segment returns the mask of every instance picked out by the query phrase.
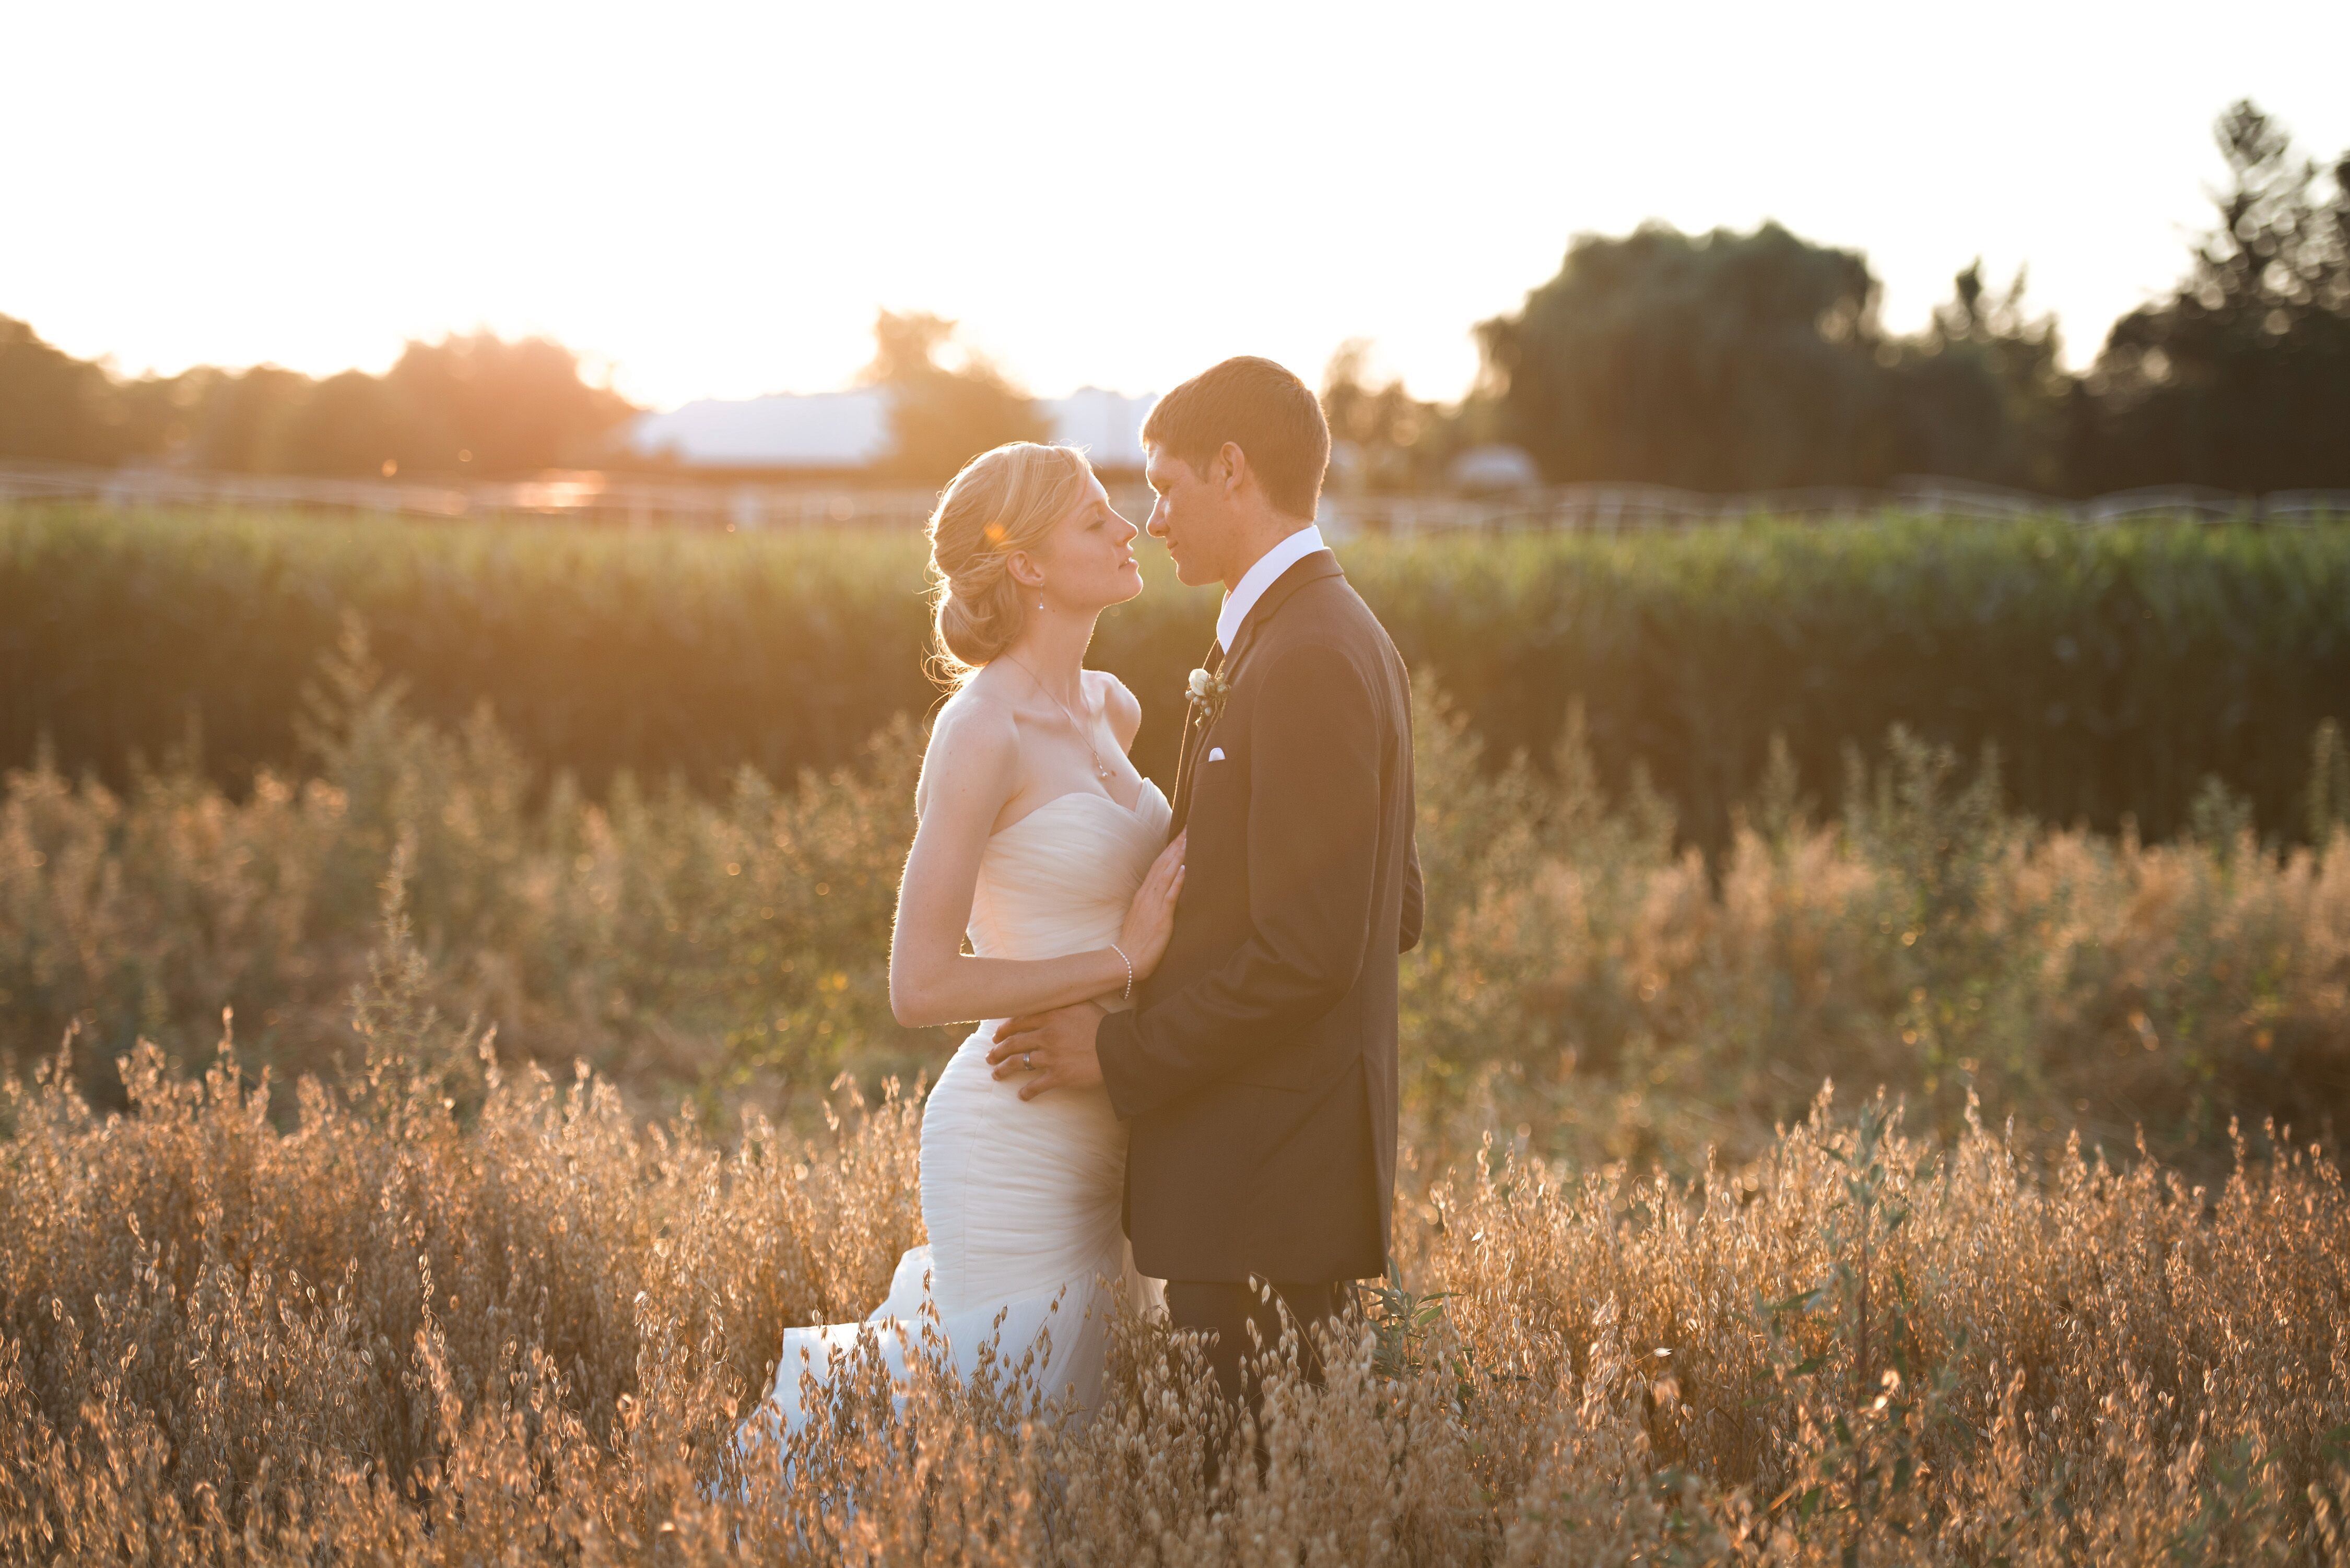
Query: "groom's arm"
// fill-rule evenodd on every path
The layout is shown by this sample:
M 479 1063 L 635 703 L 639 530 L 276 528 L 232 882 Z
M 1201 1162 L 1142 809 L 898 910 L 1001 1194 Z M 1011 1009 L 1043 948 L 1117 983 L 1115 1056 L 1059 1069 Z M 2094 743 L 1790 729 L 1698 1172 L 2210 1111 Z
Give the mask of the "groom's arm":
M 1374 852 L 1381 825 L 1381 733 L 1372 692 L 1353 661 L 1336 649 L 1310 645 L 1286 650 L 1267 670 L 1252 715 L 1247 838 L 1250 936 L 1222 965 L 1144 1010 L 1106 1015 L 1095 1034 L 1102 1077 L 1117 1114 L 1129 1119 L 1243 1069 L 1331 1011 L 1353 987 L 1367 950 L 1377 894 Z

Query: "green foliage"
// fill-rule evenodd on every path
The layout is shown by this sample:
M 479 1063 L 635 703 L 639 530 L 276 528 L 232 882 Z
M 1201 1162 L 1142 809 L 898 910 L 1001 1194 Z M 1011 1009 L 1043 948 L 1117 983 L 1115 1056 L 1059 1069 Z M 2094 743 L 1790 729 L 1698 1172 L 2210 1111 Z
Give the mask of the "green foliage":
M 818 1093 L 845 1067 L 870 1077 L 922 1068 L 938 1035 L 898 1029 L 888 1011 L 886 965 L 897 872 L 906 852 L 919 741 L 902 721 L 870 740 L 855 767 L 780 789 L 747 768 L 715 799 L 671 784 L 648 791 L 625 775 L 594 805 L 566 780 L 537 777 L 485 713 L 449 729 L 417 721 L 353 632 L 314 688 L 304 732 L 314 775 L 300 783 L 264 771 L 234 804 L 180 762 L 138 774 L 123 797 L 43 769 L 9 777 L 0 828 L 0 1054 L 29 1057 L 78 1020 L 88 1043 L 89 1093 L 109 1095 L 104 1064 L 145 1036 L 192 1062 L 224 1003 L 238 1011 L 251 1059 L 302 1070 L 380 1074 L 412 1057 L 457 1062 L 445 1091 L 469 1104 L 477 1018 L 510 1057 L 596 1061 L 641 1092 L 749 1093 L 785 1109 Z
M 2174 834 L 2210 775 L 2251 801 L 2262 833 L 2305 832 L 2310 736 L 2323 720 L 2350 721 L 2350 530 L 1961 524 L 1896 517 L 1872 527 L 1819 529 L 1773 524 L 1619 541 L 1564 535 L 1357 541 L 1341 559 L 1415 670 L 1441 681 L 1495 767 L 1522 751 L 1547 768 L 1578 702 L 1596 778 L 1620 794 L 1642 767 L 1687 840 L 1718 850 L 1781 738 L 1799 785 L 1835 802 L 1846 742 L 1873 742 L 1895 724 L 1966 758 L 1996 745 L 2006 804 L 2042 819 Z M 919 538 L 831 531 L 720 537 L 349 521 L 281 514 L 126 516 L 71 506 L 0 511 L 0 763 L 22 765 L 46 737 L 60 766 L 127 781 L 133 754 L 155 759 L 197 732 L 213 775 L 234 786 L 258 766 L 294 766 L 301 686 L 355 611 L 416 712 L 454 727 L 485 701 L 523 753 L 600 796 L 621 772 L 720 791 L 745 763 L 774 780 L 843 764 L 891 713 L 923 714 L 938 695 L 920 671 L 927 634 Z M 1213 595 L 1181 590 L 1154 547 L 1142 554 L 1150 589 L 1105 616 L 1092 661 L 1120 673 L 1144 705 L 1137 760 L 1164 783 L 1171 776 L 1184 677 L 1212 637 Z
M 1548 537 L 1356 545 L 1342 558 L 1415 670 L 1434 673 L 1496 760 L 1518 750 L 1546 758 L 1579 701 L 1598 774 L 1618 791 L 1642 764 L 1690 840 L 1712 849 L 1727 841 L 1732 805 L 1755 786 L 1780 736 L 1799 781 L 1834 798 L 1845 742 L 1873 742 L 1896 724 L 1970 758 L 1995 745 L 2007 804 L 2040 818 L 2117 829 L 2126 816 L 2152 837 L 2177 832 L 2206 775 L 2217 774 L 2253 801 L 2263 831 L 2299 834 L 2312 730 L 2350 704 L 2350 535 L 2158 527 L 2124 532 L 1897 522 L 1866 530 L 1806 530 L 1768 525 L 1622 542 Z
M 1530 293 L 1522 310 L 1478 327 L 1489 378 L 1499 387 L 1503 429 L 1534 456 L 1553 482 L 1630 479 L 1720 492 L 1827 483 L 1877 484 L 1899 471 L 1881 389 L 1876 281 L 1860 254 L 1813 244 L 1770 223 L 1748 235 L 1721 231 L 1694 238 L 1654 222 L 1622 238 L 1577 236 L 1555 277 Z
M 1484 375 L 1471 408 L 1488 400 L 1504 435 L 1534 454 L 1551 481 L 1638 481 L 1725 493 L 1805 485 L 1882 485 L 1899 475 L 1930 474 L 2074 495 L 2187 483 L 2249 493 L 2350 483 L 2350 155 L 2323 177 L 2270 118 L 2247 100 L 2222 114 L 2214 130 L 2232 178 L 2217 198 L 2217 221 L 2174 293 L 2115 322 L 2092 375 L 2076 379 L 2062 370 L 2055 323 L 2024 311 L 2021 275 L 2004 294 L 1985 288 L 1979 262 L 1958 274 L 1953 297 L 1916 337 L 1888 335 L 1876 317 L 1879 286 L 1863 254 L 1808 242 L 1774 223 L 1691 236 L 1653 222 L 1625 236 L 1577 235 L 1555 276 L 1529 292 L 1520 309 L 1479 325 Z M 1347 406 L 1359 419 L 1377 409 L 1357 395 Z
M 1328 487 L 1335 492 L 1407 493 L 1444 488 L 1447 464 L 1465 448 L 1484 435 L 1491 413 L 1485 403 L 1474 397 L 1457 409 L 1415 399 L 1399 377 L 1375 387 L 1367 380 L 1370 340 L 1356 337 L 1342 344 L 1326 365 L 1319 399 L 1333 441 Z
M 26 323 L 0 316 L 0 457 L 100 463 L 115 462 L 133 448 L 111 398 L 113 386 L 101 365 L 78 360 L 40 338 Z
M 2237 490 L 2350 486 L 2350 152 L 2328 171 L 2332 191 L 2323 191 L 2316 164 L 2295 157 L 2285 131 L 2248 99 L 2230 107 L 2214 129 L 2230 179 L 2215 198 L 2218 222 L 2196 247 L 2191 272 L 2169 297 L 2137 308 L 2114 325 L 2089 385 L 2091 410 L 2076 467 L 2082 483 L 2093 488 L 2159 482 L 2188 482 Z
M 1372 1335 L 1371 1371 L 1383 1379 L 1397 1381 L 1416 1377 L 1429 1362 L 1430 1343 L 1444 1322 L 1445 1293 L 1419 1293 L 1408 1287 L 1394 1259 L 1390 1258 L 1386 1276 L 1378 1282 L 1354 1285 L 1357 1306 Z
M 987 360 L 969 354 L 958 368 L 942 365 L 940 357 L 953 337 L 956 323 L 927 313 L 881 311 L 875 324 L 876 355 L 866 378 L 889 390 L 892 447 L 879 466 L 891 477 L 914 483 L 941 484 L 974 455 L 1006 442 L 1050 441 L 1051 424 L 1034 402 Z
M 2329 718 L 2319 725 L 2314 739 L 2310 782 L 2306 802 L 2306 830 L 2310 843 L 2324 843 L 2338 829 L 2350 826 L 2350 747 L 2345 747 L 2342 724 Z
M 119 378 L 101 363 L 77 360 L 38 338 L 27 325 L 0 316 L 0 457 L 98 464 L 164 457 L 212 471 L 338 476 L 510 476 L 597 459 L 598 440 L 634 410 L 619 393 L 582 380 L 577 355 L 545 337 L 507 342 L 492 334 L 450 335 L 435 344 L 411 340 L 391 369 L 380 377 L 352 369 L 320 380 L 265 364 L 238 372 L 203 366 L 173 377 Z
M 1955 276 L 1952 299 L 1936 309 L 1924 335 L 1895 344 L 1889 395 L 1899 427 L 1895 444 L 1900 467 L 1908 472 L 1963 477 L 2053 494 L 2076 482 L 2065 464 L 2073 383 L 2060 365 L 2060 338 L 2053 317 L 2029 316 L 2024 304 L 2024 278 L 2021 270 L 2004 292 L 1986 287 L 1979 259 Z
M 29 761 L 37 734 L 47 733 L 64 767 L 100 766 L 120 781 L 133 752 L 156 758 L 199 725 L 205 758 L 224 781 L 296 763 L 302 690 L 355 612 L 370 631 L 372 657 L 402 682 L 413 710 L 454 726 L 487 701 L 515 741 L 541 763 L 572 770 L 600 794 L 623 769 L 657 782 L 675 774 L 718 789 L 746 762 L 775 779 L 847 761 L 893 711 L 920 711 L 936 695 L 919 668 L 927 618 L 920 597 L 920 540 L 831 532 L 785 540 L 408 525 L 270 514 L 126 517 L 70 508 L 12 513 L 0 526 L 0 701 L 8 706 L 6 761 Z
M 1709 1145 L 1747 1151 L 1806 1106 L 1823 1081 L 1892 1088 L 1933 1131 L 1954 1132 L 1977 1101 L 2039 1142 L 2066 1130 L 2210 1166 L 2227 1158 L 2230 1125 L 2350 1119 L 2339 1063 L 2350 1033 L 2350 835 L 2279 858 L 2221 811 L 2204 835 L 2166 846 L 2037 827 L 2002 810 L 1991 774 L 1901 732 L 1861 760 L 1842 818 L 1817 822 L 1781 773 L 1714 866 L 1673 843 L 1670 814 L 1652 790 L 1607 788 L 1574 725 L 1544 772 L 1522 759 L 1490 769 L 1459 715 L 1423 682 L 1419 720 L 1419 842 L 1430 897 L 1425 935 L 1400 975 L 1406 1126 L 1430 1157 L 1471 1146 L 1485 1127 L 1515 1127 L 1514 1149 L 1695 1169 Z M 498 1055 L 564 1068 L 584 1058 L 646 1102 L 680 1095 L 804 1117 L 839 1075 L 913 1082 L 942 1060 L 953 1032 L 902 1030 L 890 1016 L 886 966 L 897 881 L 909 846 L 920 734 L 899 719 L 848 765 L 782 785 L 746 767 L 712 793 L 617 776 L 600 802 L 535 768 L 486 713 L 451 726 L 418 719 L 354 628 L 315 683 L 303 729 L 310 775 L 250 774 L 232 798 L 176 756 L 116 792 L 45 766 L 9 774 L 0 794 L 0 1059 L 33 1060 L 78 1028 L 90 1097 L 120 1096 L 103 1064 L 148 1039 L 186 1064 L 204 1061 L 224 1006 L 234 1009 L 246 1060 L 283 1071 L 397 1076 L 405 1062 L 433 1060 L 436 1096 L 474 1106 L 488 1029 Z M 1396 1299 L 1387 1315 L 1410 1324 L 1426 1303 Z

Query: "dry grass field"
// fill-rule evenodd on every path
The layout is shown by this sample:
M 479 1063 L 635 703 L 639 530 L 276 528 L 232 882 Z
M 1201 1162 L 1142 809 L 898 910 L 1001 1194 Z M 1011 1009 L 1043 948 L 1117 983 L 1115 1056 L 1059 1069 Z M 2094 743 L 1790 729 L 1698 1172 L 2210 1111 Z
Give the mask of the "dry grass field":
M 1431 901 L 1426 938 L 1402 971 L 1407 1111 L 1430 1167 L 1458 1162 L 1492 1128 L 1519 1153 L 1695 1177 L 1709 1157 L 1742 1164 L 1804 1114 L 1824 1081 L 1904 1098 L 1915 1129 L 1947 1142 L 1960 1132 L 1970 1098 L 2037 1152 L 2060 1147 L 2073 1130 L 2116 1157 L 2137 1146 L 2206 1179 L 2230 1163 L 2230 1126 L 2277 1121 L 2322 1137 L 2350 1117 L 2350 760 L 2332 728 L 2316 734 L 2297 845 L 2256 836 L 2246 803 L 2212 784 L 2189 832 L 2162 843 L 2034 822 L 2005 804 L 1995 759 L 1961 760 L 1895 732 L 1871 753 L 1850 752 L 1842 807 L 1821 813 L 1788 767 L 1767 774 L 1719 856 L 1700 856 L 1652 790 L 1607 791 L 1575 728 L 1544 766 L 1482 758 L 1474 735 L 1423 681 L 1419 720 L 1419 844 Z M 157 759 L 120 790 L 44 765 L 0 778 L 0 1062 L 25 1075 L 78 1024 L 75 1080 L 95 1106 L 126 1106 L 113 1061 L 149 1040 L 185 1071 L 202 1070 L 229 1005 L 248 1065 L 338 1080 L 356 1061 L 348 999 L 379 940 L 380 883 L 398 865 L 429 998 L 447 1018 L 495 1025 L 499 1054 L 565 1075 L 583 1058 L 647 1116 L 690 1098 L 712 1127 L 746 1106 L 807 1130 L 835 1078 L 914 1083 L 946 1059 L 956 1032 L 900 1030 L 888 1011 L 885 960 L 920 736 L 903 722 L 881 731 L 857 765 L 779 782 L 743 769 L 718 794 L 623 779 L 600 798 L 529 764 L 486 713 L 455 729 L 420 720 L 356 636 L 313 682 L 304 772 L 260 771 L 232 794 L 182 755 Z M 464 1056 L 448 1068 L 461 1103 L 480 1089 Z
M 1232 1438 L 1188 1352 L 1148 1322 L 1123 1324 L 1106 1407 L 1079 1418 L 1025 1379 L 1020 1345 L 959 1384 L 932 1355 L 895 1391 L 875 1363 L 848 1367 L 789 1452 L 735 1450 L 786 1325 L 860 1316 L 915 1242 L 920 1075 L 944 1041 L 888 1025 L 879 970 L 916 737 L 886 733 L 859 767 L 780 786 L 747 773 L 723 796 L 623 787 L 597 801 L 525 767 L 487 721 L 453 732 L 411 718 L 354 643 L 320 686 L 307 775 L 259 774 L 237 794 L 171 761 L 119 792 L 46 768 L 10 775 L 0 805 L 0 1006 L 11 1068 L 0 1111 L 0 1562 L 42 1563 L 2315 1563 L 2350 1560 L 2350 1232 L 2333 1130 L 2350 1041 L 2350 847 L 2330 738 L 2312 771 L 2312 850 L 2262 842 L 2224 792 L 2210 793 L 2193 834 L 2160 845 L 2030 823 L 2002 807 L 1994 774 L 1894 736 L 1824 819 L 1782 774 L 1715 861 L 1681 848 L 1654 796 L 1603 793 L 1572 743 L 1546 769 L 1488 765 L 1432 695 L 1420 716 L 1430 935 L 1406 974 L 1408 1136 L 1395 1268 L 1320 1388 L 1275 1374 L 1258 1468 L 1210 1462 Z
M 2338 1167 L 2320 1152 L 2257 1142 L 2216 1187 L 2193 1186 L 2147 1160 L 2033 1159 L 1980 1127 L 1940 1147 L 1911 1139 L 1881 1102 L 1817 1108 L 1745 1168 L 1679 1181 L 1561 1172 L 1504 1153 L 1414 1181 L 1397 1239 L 1401 1284 L 1375 1295 L 1322 1388 L 1277 1373 L 1266 1404 L 1263 1466 L 1209 1463 L 1231 1436 L 1191 1358 L 1148 1323 L 1123 1324 L 1107 1407 L 1077 1419 L 1026 1380 L 1017 1346 L 964 1383 L 919 1355 L 899 1410 L 878 1363 L 849 1366 L 787 1452 L 730 1446 L 788 1324 L 859 1313 L 920 1230 L 913 1195 L 918 1107 L 894 1096 L 803 1143 L 754 1115 L 729 1129 L 632 1118 L 607 1082 L 486 1068 L 479 1104 L 461 1117 L 420 1054 L 461 1044 L 424 1016 L 394 954 L 364 1001 L 369 1066 L 343 1090 L 304 1082 L 286 1126 L 226 1044 L 200 1082 L 175 1077 L 151 1051 L 125 1062 L 130 1114 L 98 1116 L 49 1069 L 9 1086 L 0 1246 L 0 1558 L 25 1563 L 1910 1563 L 2341 1562 L 2350 1474 L 2350 1230 Z

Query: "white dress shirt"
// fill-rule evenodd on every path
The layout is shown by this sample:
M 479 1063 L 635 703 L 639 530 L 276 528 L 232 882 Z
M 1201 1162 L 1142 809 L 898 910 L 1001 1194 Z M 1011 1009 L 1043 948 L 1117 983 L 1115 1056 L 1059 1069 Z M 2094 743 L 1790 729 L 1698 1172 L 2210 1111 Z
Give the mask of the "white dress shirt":
M 1281 539 L 1248 568 L 1236 587 L 1226 593 L 1216 623 L 1218 644 L 1229 654 L 1244 619 L 1264 591 L 1294 564 L 1309 555 L 1327 548 L 1317 525 L 1310 524 Z

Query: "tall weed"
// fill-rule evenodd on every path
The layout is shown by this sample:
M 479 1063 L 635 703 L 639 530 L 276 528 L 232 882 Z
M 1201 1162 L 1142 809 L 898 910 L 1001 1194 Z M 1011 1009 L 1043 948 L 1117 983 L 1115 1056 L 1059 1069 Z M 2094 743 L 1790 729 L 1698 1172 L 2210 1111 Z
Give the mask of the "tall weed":
M 2350 1223 L 2338 1168 L 2319 1151 L 2269 1144 L 2210 1189 L 2141 1158 L 2117 1167 L 2069 1148 L 2043 1161 L 1972 1121 L 1948 1145 L 1917 1140 L 1883 1099 L 1840 1116 L 1826 1096 L 1742 1169 L 1711 1165 L 1694 1180 L 1586 1175 L 1496 1148 L 1407 1194 L 1392 1282 L 1327 1350 L 1322 1386 L 1300 1378 L 1294 1337 L 1274 1348 L 1255 1466 L 1196 1353 L 1147 1320 L 1120 1319 L 1101 1408 L 1080 1414 L 1035 1384 L 1025 1347 L 1003 1345 L 964 1376 L 924 1337 L 901 1384 L 868 1349 L 837 1367 L 804 1429 L 778 1440 L 752 1420 L 786 1324 L 857 1315 L 882 1295 L 897 1252 L 917 1241 L 915 1105 L 846 1106 L 830 1133 L 798 1142 L 747 1114 L 722 1145 L 691 1115 L 642 1124 L 602 1079 L 483 1066 L 482 1099 L 468 1114 L 444 1096 L 429 1032 L 381 1028 L 376 1074 L 340 1088 L 304 1079 L 287 1127 L 227 1041 L 200 1080 L 178 1077 L 145 1047 L 120 1061 L 128 1113 L 95 1111 L 60 1058 L 5 1086 L 9 1135 L 0 1145 L 0 1560 L 35 1562 L 1327 1563 L 2340 1562 Z
M 1440 1163 L 1498 1126 L 1523 1153 L 1697 1171 L 1710 1146 L 1742 1160 L 1803 1114 L 1823 1081 L 1898 1093 L 1936 1137 L 1956 1137 L 1970 1097 L 2027 1145 L 2056 1147 L 2076 1127 L 2095 1147 L 2148 1149 L 2208 1175 L 2227 1166 L 2230 1119 L 2331 1137 L 2350 1085 L 2350 825 L 2319 848 L 2274 849 L 2227 824 L 2165 844 L 2035 825 L 2002 805 L 1997 772 L 1896 730 L 1875 759 L 1854 755 L 1843 812 L 1824 819 L 1779 766 L 1712 861 L 1680 843 L 1663 797 L 1638 779 L 1609 791 L 1575 719 L 1546 763 L 1491 759 L 1459 713 L 1424 680 L 1419 712 L 1420 845 L 1430 898 L 1425 940 L 1403 969 L 1405 1106 L 1417 1148 Z M 874 737 L 859 765 L 781 785 L 746 769 L 719 795 L 620 780 L 600 802 L 536 773 L 486 715 L 453 730 L 414 717 L 355 626 L 313 687 L 308 777 L 261 774 L 236 797 L 181 761 L 140 774 L 125 792 L 36 766 L 0 787 L 0 1051 L 23 1072 L 78 1026 L 79 1088 L 100 1106 L 129 1103 L 106 1064 L 145 1040 L 192 1073 L 209 1062 L 221 1006 L 232 1006 L 245 1062 L 332 1078 L 366 1063 L 369 1037 L 351 1024 L 351 990 L 368 987 L 388 880 L 404 927 L 398 964 L 445 1027 L 494 1028 L 498 1058 L 562 1075 L 585 1059 L 641 1111 L 690 1094 L 712 1125 L 743 1106 L 807 1129 L 837 1079 L 915 1081 L 945 1059 L 952 1032 L 901 1030 L 889 1014 L 885 963 L 920 736 L 902 722 Z M 2309 796 L 2326 799 L 2336 762 L 2320 736 Z

